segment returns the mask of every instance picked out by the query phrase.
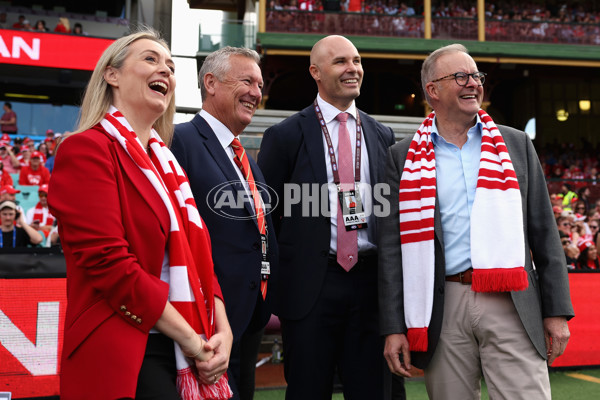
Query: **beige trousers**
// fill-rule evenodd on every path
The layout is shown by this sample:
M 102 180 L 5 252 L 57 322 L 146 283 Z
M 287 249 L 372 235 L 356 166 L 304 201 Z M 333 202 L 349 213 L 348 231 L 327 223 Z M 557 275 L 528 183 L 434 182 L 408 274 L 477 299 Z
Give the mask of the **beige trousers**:
M 471 290 L 471 286 L 455 282 L 446 282 L 444 312 L 441 334 L 433 357 L 429 365 L 425 370 L 425 381 L 429 398 L 435 400 L 471 400 L 480 399 L 482 374 L 487 385 L 490 399 L 525 400 L 551 399 L 550 386 L 546 362 L 538 353 L 531 342 L 519 318 L 509 293 L 476 293 Z

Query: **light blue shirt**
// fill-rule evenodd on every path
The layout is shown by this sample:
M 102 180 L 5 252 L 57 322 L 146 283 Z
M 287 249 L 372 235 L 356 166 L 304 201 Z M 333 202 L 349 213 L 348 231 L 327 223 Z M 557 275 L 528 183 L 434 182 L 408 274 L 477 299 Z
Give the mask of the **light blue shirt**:
M 482 130 L 479 116 L 477 116 L 477 122 L 467 133 L 468 137 L 467 142 L 460 148 L 453 144 L 447 142 L 437 131 L 437 127 L 435 119 L 432 128 L 432 141 L 434 145 L 436 168 L 437 189 L 443 234 L 446 268 L 446 275 L 453 275 L 461 272 L 471 267 L 470 246 L 470 217 L 476 189 L 481 151 Z

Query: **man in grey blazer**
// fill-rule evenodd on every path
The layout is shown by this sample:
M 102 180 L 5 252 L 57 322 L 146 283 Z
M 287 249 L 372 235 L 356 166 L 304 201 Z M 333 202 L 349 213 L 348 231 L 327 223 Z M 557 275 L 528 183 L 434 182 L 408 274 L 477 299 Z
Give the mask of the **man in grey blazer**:
M 475 399 L 480 397 L 480 381 L 483 373 L 491 397 L 516 399 L 551 399 L 547 368 L 565 349 L 569 336 L 567 322 L 574 314 L 570 299 L 567 272 L 543 174 L 532 143 L 525 133 L 503 126 L 498 127 L 515 170 L 504 173 L 518 183 L 518 190 L 514 190 L 515 206 L 506 210 L 507 203 L 498 204 L 489 193 L 505 196 L 502 190 L 481 190 L 482 196 L 478 197 L 482 142 L 488 143 L 484 133 L 493 122 L 481 109 L 485 74 L 480 72 L 464 46 L 454 44 L 434 51 L 425 61 L 422 68 L 422 84 L 427 100 L 434 110 L 421 129 L 430 132 L 430 146 L 420 162 L 431 163 L 435 178 L 431 207 L 423 207 L 420 214 L 432 216 L 430 241 L 433 258 L 428 258 L 428 251 L 414 252 L 409 244 L 412 239 L 408 233 L 425 232 L 428 221 L 420 217 L 406 225 L 411 209 L 403 209 L 403 196 L 412 196 L 432 189 L 424 186 L 401 191 L 401 183 L 413 178 L 411 173 L 421 168 L 421 164 L 410 164 L 418 145 L 409 138 L 391 147 L 388 152 L 385 181 L 392 187 L 387 199 L 391 207 L 390 215 L 379 220 L 379 294 L 381 331 L 386 337 L 384 354 L 392 373 L 409 377 L 411 365 L 424 369 L 428 393 L 431 399 Z M 486 257 L 472 243 L 486 243 L 487 238 L 474 237 L 473 232 L 503 230 L 512 228 L 513 235 L 499 237 L 490 248 L 505 246 L 507 260 L 513 256 L 520 257 L 521 286 L 510 290 L 481 289 L 475 284 L 483 272 L 475 264 Z M 495 213 L 506 212 L 512 227 L 496 226 L 486 227 L 473 216 L 476 205 L 480 211 L 482 206 L 493 220 Z M 424 280 L 432 281 L 421 302 L 414 301 L 422 296 L 413 289 Z M 424 327 L 414 323 L 425 314 Z M 426 273 L 429 260 L 431 265 L 430 275 Z M 507 153 L 497 145 L 500 155 Z

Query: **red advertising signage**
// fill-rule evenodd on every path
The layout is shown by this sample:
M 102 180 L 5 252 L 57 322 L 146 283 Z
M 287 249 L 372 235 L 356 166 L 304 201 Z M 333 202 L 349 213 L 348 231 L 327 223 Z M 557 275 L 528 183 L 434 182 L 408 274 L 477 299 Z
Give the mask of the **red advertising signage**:
M 600 273 L 569 273 L 570 288 L 570 292 L 575 314 L 575 316 L 569 323 L 569 327 L 571 336 L 565 351 L 563 355 L 557 358 L 551 367 L 592 366 L 600 366 L 600 342 L 597 335 L 600 331 Z
M 56 68 L 86 70 L 93 70 L 102 53 L 114 40 L 72 35 L 30 32 L 26 31 L 0 29 L 0 64 L 12 64 Z
M 62 350 L 64 321 L 66 306 L 66 279 L 0 279 L 0 392 L 12 392 L 12 398 L 46 397 L 59 395 L 60 354 Z

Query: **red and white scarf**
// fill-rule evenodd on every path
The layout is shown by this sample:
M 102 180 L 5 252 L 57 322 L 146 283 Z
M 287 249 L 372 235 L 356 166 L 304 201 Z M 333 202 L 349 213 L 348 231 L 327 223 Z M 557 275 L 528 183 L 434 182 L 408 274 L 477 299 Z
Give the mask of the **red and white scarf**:
M 207 230 L 198 212 L 187 177 L 171 152 L 153 129 L 149 141 L 150 157 L 145 150 L 125 117 L 112 105 L 105 117 L 100 123 L 105 130 L 118 141 L 148 179 L 162 199 L 170 215 L 170 231 L 167 249 L 170 264 L 169 273 L 170 277 L 169 300 L 198 334 L 204 334 L 208 339 L 214 332 L 214 314 L 213 265 L 210 240 Z M 216 384 L 206 385 L 199 382 L 194 362 L 186 358 L 177 343 L 175 343 L 178 391 L 183 400 L 215 400 L 228 399 L 233 396 L 225 374 Z
M 35 205 L 32 221 L 40 221 L 40 225 L 52 225 L 55 219 L 49 211 L 47 206 L 45 207 L 39 202 Z
M 525 290 L 528 286 L 527 274 L 524 269 L 525 255 L 521 196 L 517 179 L 507 148 L 498 129 L 488 114 L 481 109 L 478 113 L 482 123 L 482 140 L 478 179 L 470 219 L 470 243 L 473 272 L 471 289 L 476 292 L 499 292 Z M 434 241 L 434 215 L 436 199 L 436 170 L 434 146 L 431 137 L 434 115 L 433 111 L 424 121 L 412 139 L 400 180 L 399 203 L 400 236 L 402 255 L 405 319 L 408 329 L 407 337 L 412 351 L 427 351 L 427 331 L 431 318 L 433 302 L 435 266 Z

